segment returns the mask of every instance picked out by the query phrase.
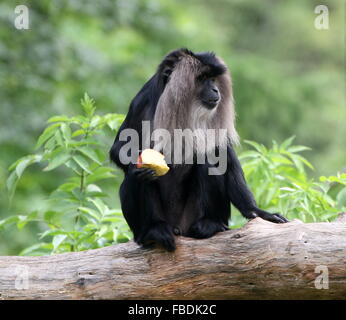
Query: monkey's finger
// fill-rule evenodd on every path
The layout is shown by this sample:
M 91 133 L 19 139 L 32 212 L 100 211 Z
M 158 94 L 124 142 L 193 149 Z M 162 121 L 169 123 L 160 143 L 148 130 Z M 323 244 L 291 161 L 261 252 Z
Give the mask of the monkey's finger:
M 152 173 L 153 171 L 152 169 L 148 168 L 137 168 L 133 170 L 134 173 L 137 177 L 141 178 L 147 175 Z
M 156 172 L 155 171 L 151 169 L 147 169 L 147 170 L 140 174 L 140 178 L 147 180 L 152 180 L 150 179 L 155 178 L 156 174 Z
M 136 176 L 142 173 L 147 171 L 149 169 L 147 168 L 134 168 L 132 171 Z
M 144 181 L 153 181 L 157 179 L 158 177 L 155 171 L 149 168 L 144 168 L 146 169 L 140 169 L 141 171 L 135 173 L 138 178 Z
M 275 213 L 276 214 L 269 214 L 263 217 L 262 218 L 268 221 L 270 221 L 274 223 L 285 223 L 289 221 L 284 217 L 279 214 Z
M 284 223 L 289 222 L 286 218 L 281 215 L 277 213 L 272 214 L 263 210 L 257 208 L 257 209 L 252 212 L 254 215 L 253 219 L 254 218 L 257 216 L 265 220 L 275 223 Z
M 143 169 L 138 169 L 138 171 L 136 171 L 136 175 L 140 178 L 141 178 L 151 173 L 152 170 L 147 168 Z
M 290 221 L 283 216 L 277 213 L 272 215 L 274 216 L 282 222 L 279 223 L 286 223 Z
M 145 176 L 144 180 L 147 181 L 154 181 L 158 179 L 158 176 L 155 174 L 151 175 L 149 175 Z

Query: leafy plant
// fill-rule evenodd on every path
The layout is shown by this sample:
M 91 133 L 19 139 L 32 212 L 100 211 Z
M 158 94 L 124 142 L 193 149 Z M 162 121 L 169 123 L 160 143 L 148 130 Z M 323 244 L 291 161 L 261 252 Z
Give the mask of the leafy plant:
M 110 209 L 105 200 L 106 195 L 103 191 L 100 184 L 103 180 L 111 178 L 115 179 L 118 175 L 115 168 L 108 166 L 107 148 L 102 141 L 106 126 L 115 132 L 124 119 L 124 115 L 116 114 L 97 115 L 94 101 L 86 93 L 81 102 L 84 114 L 72 117 L 63 115 L 51 117 L 48 121 L 49 125 L 39 137 L 36 145 L 37 153 L 22 158 L 15 162 L 9 169 L 11 173 L 7 181 L 7 186 L 12 199 L 17 183 L 26 168 L 35 163 L 44 165 L 43 171 L 48 172 L 63 167 L 67 168 L 68 175 L 63 183 L 52 192 L 47 201 L 47 209 L 43 212 L 34 211 L 27 215 L 12 216 L 0 222 L 0 228 L 15 222 L 20 230 L 29 222 L 42 222 L 46 230 L 40 234 L 40 240 L 51 240 L 47 242 L 41 242 L 24 250 L 21 254 L 30 255 L 76 251 L 106 246 L 113 243 L 124 242 L 131 238 L 131 234 L 119 209 Z
M 246 178 L 254 195 L 257 202 L 260 207 L 272 212 L 279 212 L 291 220 L 297 218 L 305 222 L 325 221 L 329 221 L 336 217 L 339 212 L 346 209 L 346 174 L 340 174 L 327 178 L 322 176 L 319 182 L 309 179 L 306 172 L 306 168 L 313 169 L 313 166 L 303 157 L 297 153 L 310 149 L 304 146 L 292 145 L 294 138 L 293 136 L 285 141 L 280 145 L 273 141 L 273 146 L 269 149 L 263 145 L 252 141 L 244 141 L 253 148 L 252 149 L 241 153 L 240 157 Z M 236 214 L 234 226 L 238 227 L 245 221 Z
M 32 212 L 27 215 L 12 216 L 0 221 L 0 228 L 15 223 L 20 230 L 29 222 L 43 223 L 45 229 L 40 235 L 42 241 L 22 251 L 23 255 L 34 255 L 75 251 L 96 248 L 129 240 L 132 236 L 120 210 L 110 208 L 105 201 L 106 194 L 102 189 L 101 182 L 106 179 L 118 177 L 116 169 L 107 165 L 106 147 L 102 140 L 106 128 L 116 131 L 125 117 L 117 114 L 95 115 L 95 103 L 86 93 L 81 102 L 85 114 L 73 117 L 63 115 L 53 117 L 48 120 L 49 124 L 38 139 L 36 146 L 38 152 L 19 159 L 9 168 L 11 173 L 7 181 L 7 186 L 12 198 L 18 181 L 27 167 L 36 163 L 44 166 L 43 171 L 47 172 L 65 167 L 69 173 L 64 182 L 55 189 L 48 198 L 46 210 Z M 299 153 L 310 149 L 304 146 L 292 145 L 294 136 L 279 144 L 274 141 L 271 149 L 253 141 L 244 141 L 252 148 L 239 154 L 247 181 L 260 207 L 272 212 L 279 212 L 291 220 L 297 218 L 305 222 L 318 221 L 330 221 L 341 211 L 346 209 L 346 174 L 320 178 L 318 182 L 307 177 L 306 168 L 313 169 L 312 165 Z M 246 222 L 239 213 L 232 216 L 231 227 L 239 227 Z

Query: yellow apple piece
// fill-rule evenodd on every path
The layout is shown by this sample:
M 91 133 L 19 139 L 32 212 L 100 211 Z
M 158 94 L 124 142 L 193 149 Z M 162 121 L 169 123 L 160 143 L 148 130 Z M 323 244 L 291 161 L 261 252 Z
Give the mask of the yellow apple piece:
M 155 172 L 157 176 L 162 176 L 166 174 L 169 170 L 169 166 L 168 168 L 166 161 L 164 159 L 164 155 L 157 151 L 153 149 L 146 149 L 142 151 L 142 152 L 139 156 L 137 162 L 137 168 L 149 168 L 155 171 Z

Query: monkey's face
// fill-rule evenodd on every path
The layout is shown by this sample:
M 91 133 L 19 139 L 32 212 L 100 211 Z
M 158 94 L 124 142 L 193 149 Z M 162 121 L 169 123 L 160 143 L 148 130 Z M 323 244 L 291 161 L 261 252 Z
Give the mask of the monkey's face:
M 228 139 L 237 144 L 238 138 L 234 125 L 234 121 L 235 117 L 231 84 L 231 77 L 226 65 L 221 58 L 217 57 L 214 53 L 208 52 L 194 53 L 186 49 L 178 49 L 168 54 L 161 63 L 154 78 L 160 91 L 160 96 L 157 103 L 154 120 L 154 129 L 165 129 L 172 133 L 176 129 L 202 129 L 207 131 L 209 129 L 226 129 L 228 133 Z
M 158 72 L 160 78 L 165 89 L 163 94 L 171 96 L 171 104 L 180 105 L 184 111 L 187 105 L 191 105 L 197 101 L 202 106 L 210 110 L 217 107 L 225 92 L 230 90 L 230 88 L 226 88 L 222 91 L 222 84 L 226 81 L 222 79 L 226 77 L 228 73 L 226 65 L 214 54 L 209 52 L 194 53 L 186 49 L 181 49 L 172 52 L 165 57 L 164 61 L 160 64 Z M 226 83 L 224 87 L 228 85 Z
M 221 99 L 221 97 L 220 92 L 218 88 L 216 79 L 214 78 L 203 77 L 202 79 L 198 79 L 199 84 L 197 87 L 197 95 L 203 106 L 207 108 L 208 109 L 214 109 L 219 103 Z

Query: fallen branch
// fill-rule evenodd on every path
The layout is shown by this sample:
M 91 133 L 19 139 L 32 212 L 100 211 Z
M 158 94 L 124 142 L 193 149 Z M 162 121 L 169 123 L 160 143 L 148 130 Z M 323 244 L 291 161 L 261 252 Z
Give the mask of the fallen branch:
M 345 214 L 333 223 L 314 223 L 304 224 L 297 220 L 286 224 L 275 224 L 256 218 L 240 229 L 227 231 L 205 240 L 197 240 L 181 237 L 177 238 L 177 250 L 171 254 L 159 248 L 153 249 L 142 249 L 132 242 L 89 251 L 61 254 L 39 257 L 0 257 L 0 299 L 312 299 L 346 299 L 346 221 Z M 328 289 L 317 289 L 315 283 L 318 276 L 322 277 L 321 271 L 327 268 L 329 276 Z

